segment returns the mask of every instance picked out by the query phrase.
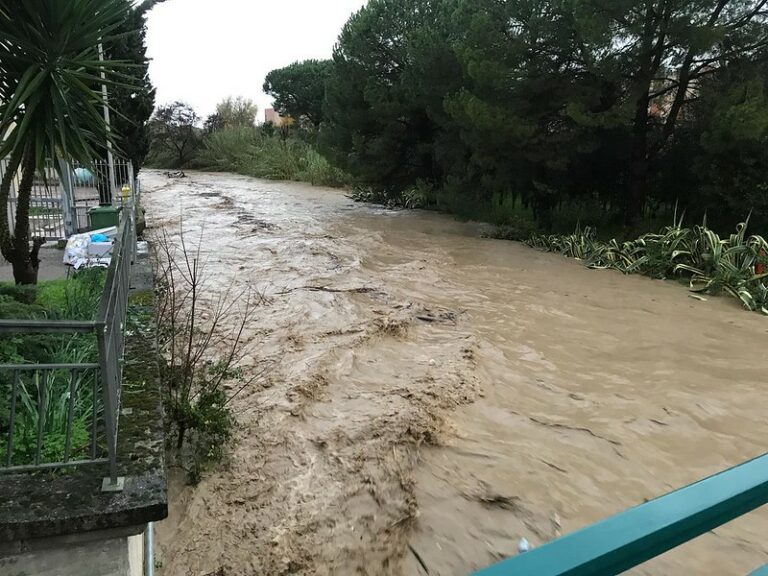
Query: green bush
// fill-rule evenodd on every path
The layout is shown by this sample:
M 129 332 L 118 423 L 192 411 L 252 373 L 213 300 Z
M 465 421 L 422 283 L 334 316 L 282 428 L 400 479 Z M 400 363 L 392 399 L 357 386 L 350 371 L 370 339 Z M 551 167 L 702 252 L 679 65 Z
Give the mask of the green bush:
M 206 170 L 233 172 L 264 179 L 302 181 L 317 185 L 336 187 L 343 187 L 351 183 L 350 177 L 339 169 L 332 167 L 324 157 L 318 153 L 310 143 L 296 135 L 285 137 L 281 134 L 258 127 L 242 127 L 217 130 L 206 135 L 202 146 L 193 163 L 194 167 Z
M 240 172 L 244 170 L 247 163 L 252 156 L 256 154 L 262 140 L 261 133 L 258 129 L 241 127 L 215 131 L 208 134 L 204 137 L 203 145 L 194 161 L 194 165 L 207 170 Z
M 311 146 L 307 145 L 302 157 L 299 161 L 300 170 L 296 179 L 301 181 L 305 181 L 317 186 L 340 187 L 345 187 L 351 183 L 351 177 L 341 170 L 332 166 L 328 161 Z

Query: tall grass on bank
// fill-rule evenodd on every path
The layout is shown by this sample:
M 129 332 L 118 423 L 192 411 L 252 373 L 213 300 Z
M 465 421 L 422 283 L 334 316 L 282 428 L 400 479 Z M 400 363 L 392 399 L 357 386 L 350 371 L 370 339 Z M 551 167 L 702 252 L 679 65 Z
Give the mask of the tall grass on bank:
M 657 278 L 675 277 L 687 280 L 693 292 L 717 295 L 725 293 L 739 300 L 746 309 L 768 314 L 768 241 L 760 235 L 747 236 L 747 222 L 739 224 L 735 233 L 723 238 L 707 227 L 706 222 L 692 228 L 683 228 L 682 219 L 656 233 L 645 234 L 634 240 L 622 242 L 613 239 L 607 242 L 599 240 L 593 227 L 578 228 L 572 235 L 532 235 L 527 244 L 532 247 L 584 261 L 588 267 L 596 269 L 613 269 L 625 273 L 638 273 Z
M 207 134 L 194 163 L 196 168 L 215 171 L 229 171 L 264 179 L 302 181 L 317 185 L 336 187 L 342 187 L 351 183 L 351 178 L 342 171 L 334 167 L 307 142 L 295 137 L 285 137 L 279 133 L 271 135 L 258 128 L 243 127 L 220 130 Z

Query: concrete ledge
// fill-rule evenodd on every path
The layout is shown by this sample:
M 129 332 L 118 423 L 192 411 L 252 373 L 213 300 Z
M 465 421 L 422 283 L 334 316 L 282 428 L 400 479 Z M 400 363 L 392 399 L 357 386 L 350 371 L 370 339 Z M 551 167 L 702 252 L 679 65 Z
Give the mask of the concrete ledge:
M 100 539 L 64 542 L 47 549 L 34 549 L 22 554 L 0 558 L 0 573 L 4 576 L 141 576 L 143 572 L 143 545 L 142 536 L 134 535 L 115 535 L 103 534 Z
M 165 518 L 167 514 L 166 488 L 164 475 L 153 473 L 126 478 L 125 490 L 121 493 L 101 493 L 101 478 L 83 473 L 60 478 L 18 476 L 0 477 L 0 492 L 4 497 L 0 507 L 0 554 L 19 553 L 34 547 L 32 540 L 70 535 L 91 531 L 97 531 L 138 526 Z

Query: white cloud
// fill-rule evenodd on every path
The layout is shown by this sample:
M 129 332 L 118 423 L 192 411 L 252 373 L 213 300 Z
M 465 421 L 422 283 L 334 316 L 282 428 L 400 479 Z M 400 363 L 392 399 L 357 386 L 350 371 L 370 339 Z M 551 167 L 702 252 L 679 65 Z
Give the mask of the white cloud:
M 265 75 L 271 70 L 308 58 L 329 58 L 341 28 L 352 13 L 365 4 L 365 0 L 168 0 L 153 9 L 148 18 L 148 54 L 151 59 L 150 75 L 157 89 L 157 104 L 178 100 L 189 102 L 202 117 L 212 112 L 217 102 L 228 96 L 245 96 L 256 101 L 260 109 L 259 117 L 263 119 L 263 110 L 271 105 L 271 100 L 261 89 Z

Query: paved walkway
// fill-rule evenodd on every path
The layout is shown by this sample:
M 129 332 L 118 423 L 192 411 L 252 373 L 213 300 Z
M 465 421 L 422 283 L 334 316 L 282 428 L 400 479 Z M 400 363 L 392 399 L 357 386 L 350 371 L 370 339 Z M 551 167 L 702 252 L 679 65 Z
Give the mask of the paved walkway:
M 38 278 L 40 281 L 66 278 L 68 269 L 62 262 L 63 256 L 63 250 L 45 247 L 40 249 L 40 257 L 41 261 Z M 13 281 L 12 266 L 0 256 L 0 282 L 4 282 Z

